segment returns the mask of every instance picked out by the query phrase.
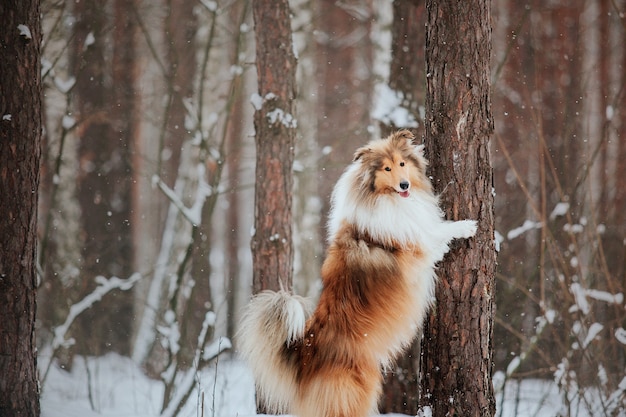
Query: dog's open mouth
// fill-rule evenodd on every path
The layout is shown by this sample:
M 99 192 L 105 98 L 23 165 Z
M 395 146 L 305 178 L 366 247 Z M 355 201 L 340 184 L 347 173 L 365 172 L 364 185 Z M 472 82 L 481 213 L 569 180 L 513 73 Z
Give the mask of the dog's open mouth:
M 405 191 L 398 192 L 398 193 L 401 197 L 405 198 L 409 197 L 410 193 L 409 190 L 405 190 Z

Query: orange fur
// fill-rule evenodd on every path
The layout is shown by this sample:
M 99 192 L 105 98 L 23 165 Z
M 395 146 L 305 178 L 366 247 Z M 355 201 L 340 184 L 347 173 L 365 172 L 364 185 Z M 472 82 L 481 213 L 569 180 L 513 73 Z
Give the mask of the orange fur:
M 448 244 L 452 239 L 472 236 L 476 228 L 475 221 L 444 222 L 425 172 L 427 164 L 420 148 L 411 143 L 413 136 L 407 131 L 400 131 L 384 139 L 373 141 L 356 151 L 353 163 L 338 182 L 333 193 L 333 208 L 329 225 L 329 248 L 321 272 L 323 288 L 317 307 L 302 326 L 298 318 L 309 314 L 304 301 L 284 292 L 268 292 L 256 297 L 244 316 L 241 333 L 242 353 L 252 365 L 256 378 L 274 388 L 260 392 L 272 409 L 294 413 L 301 417 L 364 417 L 374 413 L 382 385 L 381 366 L 387 366 L 413 339 L 433 299 L 435 278 L 434 265 L 448 250 Z M 261 354 L 257 346 L 263 346 Z
M 317 308 L 307 322 L 304 339 L 286 348 L 283 354 L 296 366 L 299 386 L 298 402 L 305 405 L 295 412 L 302 417 L 325 416 L 364 416 L 372 412 L 381 389 L 381 362 L 387 362 L 390 342 L 400 336 L 405 344 L 412 338 L 419 318 L 411 319 L 416 314 L 412 311 L 413 299 L 412 277 L 406 275 L 415 269 L 411 266 L 419 260 L 419 251 L 415 249 L 390 248 L 381 246 L 358 233 L 354 228 L 346 224 L 329 249 L 327 257 L 322 269 L 323 290 Z M 323 411 L 319 405 L 313 410 L 307 405 L 328 402 L 319 400 L 328 396 L 342 399 Z

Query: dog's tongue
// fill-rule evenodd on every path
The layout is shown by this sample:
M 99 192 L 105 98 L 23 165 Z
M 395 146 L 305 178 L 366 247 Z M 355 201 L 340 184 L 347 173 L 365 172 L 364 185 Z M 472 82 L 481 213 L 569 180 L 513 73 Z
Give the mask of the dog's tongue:
M 406 191 L 399 192 L 400 196 L 404 198 L 405 198 L 409 197 L 410 193 L 408 190 Z

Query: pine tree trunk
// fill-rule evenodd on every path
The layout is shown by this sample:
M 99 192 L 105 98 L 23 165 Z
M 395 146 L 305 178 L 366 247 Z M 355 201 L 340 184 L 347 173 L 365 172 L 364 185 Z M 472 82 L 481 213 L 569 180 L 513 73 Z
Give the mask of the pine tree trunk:
M 4 1 L 0 9 L 0 47 L 2 51 L 2 69 L 0 76 L 0 210 L 2 216 L 0 223 L 0 416 L 5 417 L 38 417 L 40 412 L 35 338 L 36 282 L 37 210 L 42 131 L 41 70 L 40 62 L 41 30 L 39 1 L 35 0 Z
M 113 33 L 111 53 L 107 47 L 109 39 L 107 2 L 79 2 L 74 5 L 75 20 L 72 50 L 72 70 L 76 77 L 77 111 L 80 117 L 79 144 L 78 200 L 81 208 L 82 248 L 83 263 L 80 280 L 79 297 L 83 297 L 92 292 L 96 285 L 94 279 L 98 276 L 127 278 L 132 272 L 133 253 L 132 234 L 132 195 L 133 171 L 131 163 L 136 127 L 133 87 L 135 78 L 134 23 L 127 5 L 116 1 L 109 3 L 118 17 L 125 16 L 116 22 L 118 29 Z M 110 351 L 129 355 L 132 329 L 133 299 L 130 291 L 117 291 L 77 317 L 74 330 L 77 352 L 82 354 L 101 355 Z
M 256 63 L 258 82 L 258 96 L 255 105 L 254 124 L 256 136 L 255 226 L 251 244 L 253 263 L 253 293 L 266 289 L 291 289 L 293 266 L 292 230 L 292 199 L 293 177 L 292 171 L 294 155 L 296 121 L 294 111 L 296 59 L 293 50 L 288 1 L 258 0 L 253 2 L 253 14 L 255 26 L 256 54 Z
M 435 188 L 441 195 L 440 201 L 448 219 L 476 219 L 480 225 L 474 238 L 454 244 L 452 249 L 438 269 L 439 280 L 436 305 L 428 320 L 423 343 L 423 366 L 422 397 L 431 408 L 434 416 L 493 416 L 495 411 L 492 381 L 492 336 L 493 332 L 495 257 L 492 171 L 488 146 L 493 127 L 489 86 L 491 41 L 490 1 L 486 0 L 463 2 L 452 0 L 427 0 L 426 66 L 427 70 L 426 126 L 426 146 Z

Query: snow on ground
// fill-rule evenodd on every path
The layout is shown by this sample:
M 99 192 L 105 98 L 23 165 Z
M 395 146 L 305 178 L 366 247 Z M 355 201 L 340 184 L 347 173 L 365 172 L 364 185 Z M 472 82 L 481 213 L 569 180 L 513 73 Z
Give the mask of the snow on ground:
M 159 417 L 163 392 L 162 384 L 145 376 L 132 360 L 115 354 L 110 354 L 100 358 L 77 358 L 70 373 L 54 365 L 42 387 L 41 408 L 41 417 Z M 224 354 L 218 365 L 202 371 L 199 376 L 202 394 L 193 393 L 179 417 L 255 417 L 254 386 L 250 372 L 241 361 L 227 358 Z M 552 381 L 526 380 L 519 384 L 512 382 L 506 383 L 504 400 L 499 392 L 497 396 L 498 417 L 554 417 L 561 408 L 561 399 Z M 387 415 L 387 417 L 402 417 L 399 415 Z

